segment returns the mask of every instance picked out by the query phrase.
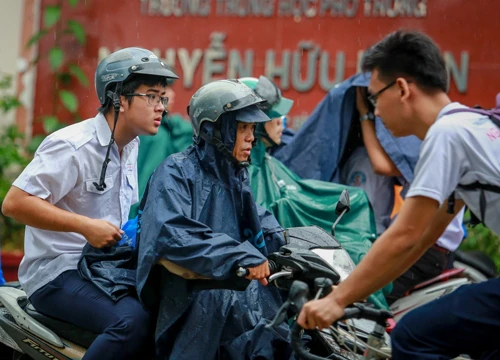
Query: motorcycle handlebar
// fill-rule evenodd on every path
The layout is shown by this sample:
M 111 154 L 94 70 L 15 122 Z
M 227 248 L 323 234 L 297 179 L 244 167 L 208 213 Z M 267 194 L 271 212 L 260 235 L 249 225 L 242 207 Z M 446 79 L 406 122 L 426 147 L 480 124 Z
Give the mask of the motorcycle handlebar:
M 280 270 L 278 264 L 271 260 L 268 260 L 269 269 L 270 271 L 270 275 L 272 275 Z M 248 268 L 240 267 L 236 270 L 236 275 L 239 277 L 244 277 L 248 276 L 250 272 Z
M 348 319 L 359 318 L 373 320 L 380 324 L 392 316 L 390 312 L 386 310 L 374 309 L 360 304 L 345 309 L 345 313 L 343 317 L 338 320 L 339 321 Z M 296 322 L 293 325 L 291 333 L 291 341 L 293 350 L 298 356 L 298 358 L 306 360 L 323 360 L 327 359 L 310 353 L 304 346 L 301 336 L 302 327 Z M 336 354 L 330 354 L 328 359 L 336 359 L 344 359 L 344 357 L 336 357 Z
M 352 307 L 346 308 L 344 312 L 344 316 L 339 319 L 339 321 L 344 320 L 356 318 L 361 318 L 371 320 L 379 324 L 380 325 L 385 326 L 386 321 L 393 316 L 391 312 L 383 309 L 378 309 L 374 308 L 361 304 L 354 304 Z

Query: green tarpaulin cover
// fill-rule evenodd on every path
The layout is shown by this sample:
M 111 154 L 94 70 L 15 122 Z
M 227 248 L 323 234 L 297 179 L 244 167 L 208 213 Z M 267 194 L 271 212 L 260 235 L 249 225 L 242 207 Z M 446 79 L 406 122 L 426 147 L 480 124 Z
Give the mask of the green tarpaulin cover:
M 333 223 L 336 219 L 335 208 L 342 190 L 348 189 L 350 197 L 351 209 L 341 220 L 335 231 L 335 236 L 357 265 L 369 249 L 376 238 L 376 228 L 374 216 L 366 193 L 361 189 L 333 183 L 316 180 L 305 180 L 301 179 L 278 160 L 266 153 L 265 147 L 261 141 L 257 141 L 256 145 L 252 150 L 249 170 L 251 186 L 256 202 L 271 211 L 284 228 L 317 225 L 330 232 Z M 371 296 L 369 300 L 379 307 L 387 308 L 387 304 L 381 290 Z

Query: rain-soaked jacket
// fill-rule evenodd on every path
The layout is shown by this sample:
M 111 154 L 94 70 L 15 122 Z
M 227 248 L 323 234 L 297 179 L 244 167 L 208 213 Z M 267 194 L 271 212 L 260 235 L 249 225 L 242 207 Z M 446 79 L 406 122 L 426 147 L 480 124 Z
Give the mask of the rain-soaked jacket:
M 370 74 L 359 74 L 353 76 L 334 87 L 318 105 L 304 124 L 292 139 L 289 144 L 277 150 L 272 154 L 291 170 L 304 179 L 313 179 L 340 183 L 340 178 L 339 166 L 345 150 L 348 145 L 348 136 L 351 123 L 356 106 L 356 87 L 367 87 L 370 79 Z M 376 135 L 385 151 L 397 167 L 406 181 L 411 184 L 419 152 L 421 141 L 415 136 L 397 138 L 392 135 L 378 117 L 376 123 Z
M 301 179 L 278 160 L 267 153 L 264 145 L 260 139 L 252 150 L 251 163 L 249 170 L 251 186 L 256 202 L 271 211 L 284 228 L 316 225 L 322 227 L 325 231 L 330 232 L 332 225 L 336 219 L 335 208 L 341 193 L 344 189 L 348 189 L 350 197 L 351 210 L 344 216 L 337 226 L 335 236 L 357 265 L 365 255 L 377 236 L 374 215 L 366 194 L 362 189 L 323 181 Z M 382 291 L 378 291 L 368 299 L 379 307 L 384 308 L 388 307 Z M 390 292 L 390 286 L 386 289 Z
M 265 329 L 266 320 L 273 318 L 281 304 L 281 298 L 276 288 L 272 286 L 265 287 L 256 282 L 237 278 L 235 272 L 238 267 L 254 267 L 263 263 L 267 254 L 278 250 L 284 243 L 282 229 L 271 214 L 255 203 L 250 187 L 247 168 L 237 168 L 212 146 L 201 141 L 183 152 L 170 156 L 155 170 L 148 184 L 139 209 L 137 286 L 140 299 L 147 307 L 157 313 L 156 336 L 157 351 L 163 358 L 178 359 L 211 359 L 215 358 L 240 359 L 285 359 L 290 357 L 289 330 L 286 324 L 274 329 Z M 237 125 L 234 114 L 226 113 L 221 116 L 221 132 L 224 144 L 230 149 L 234 147 Z M 187 280 L 171 273 L 158 264 L 161 259 L 165 259 L 195 273 L 214 280 Z M 228 286 L 247 290 L 200 290 L 200 284 L 224 283 Z M 210 133 L 214 125 L 207 122 L 204 126 Z

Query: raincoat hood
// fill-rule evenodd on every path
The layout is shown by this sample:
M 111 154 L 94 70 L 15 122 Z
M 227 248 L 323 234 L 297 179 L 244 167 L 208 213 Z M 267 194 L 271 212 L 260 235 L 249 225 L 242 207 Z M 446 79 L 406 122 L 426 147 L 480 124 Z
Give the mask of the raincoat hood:
M 254 106 L 231 112 L 223 113 L 220 117 L 217 122 L 205 122 L 201 128 L 202 135 L 196 141 L 199 156 L 203 164 L 209 167 L 212 167 L 217 177 L 230 171 L 239 171 L 241 167 L 248 167 L 248 161 L 238 162 L 232 154 L 236 142 L 238 122 L 259 123 L 269 121 L 269 117 Z M 225 147 L 221 148 L 212 142 L 206 140 L 213 138 L 219 139 Z M 208 172 L 211 169 L 207 168 Z

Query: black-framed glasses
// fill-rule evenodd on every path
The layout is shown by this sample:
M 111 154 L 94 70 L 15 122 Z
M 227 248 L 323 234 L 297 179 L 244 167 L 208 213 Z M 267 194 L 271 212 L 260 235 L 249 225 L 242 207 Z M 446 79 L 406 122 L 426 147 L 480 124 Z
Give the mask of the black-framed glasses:
M 397 83 L 397 80 L 394 80 L 383 88 L 374 94 L 370 95 L 367 97 L 371 104 L 375 107 L 376 107 L 378 97 L 385 91 Z M 412 83 L 414 81 L 410 80 L 407 80 L 405 79 L 408 84 Z
M 385 91 L 391 87 L 396 84 L 397 80 L 395 80 L 393 81 L 384 87 L 380 90 L 375 93 L 368 96 L 368 99 L 373 106 L 376 107 L 377 103 L 377 98 Z
M 148 105 L 155 107 L 161 103 L 166 109 L 169 99 L 168 97 L 163 97 L 157 94 L 137 93 L 130 93 L 128 94 L 123 94 L 123 96 L 139 96 L 146 97 Z

